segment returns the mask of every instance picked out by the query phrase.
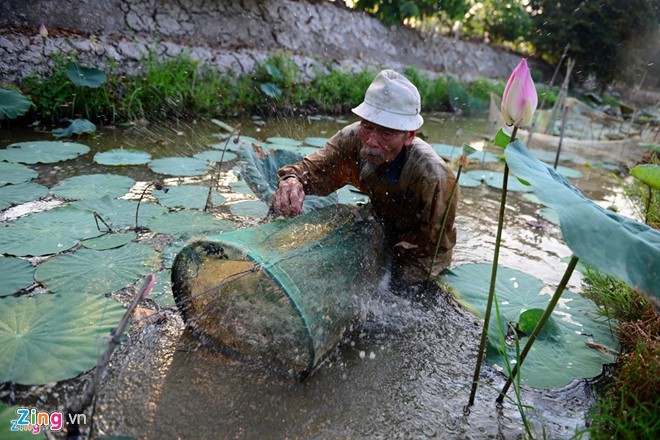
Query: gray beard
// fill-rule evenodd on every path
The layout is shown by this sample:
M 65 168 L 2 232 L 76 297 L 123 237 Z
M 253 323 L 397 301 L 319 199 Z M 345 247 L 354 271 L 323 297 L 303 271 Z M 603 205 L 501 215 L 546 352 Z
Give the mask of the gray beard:
M 361 164 L 359 177 L 361 182 L 362 181 L 363 181 L 377 172 L 378 166 L 366 160 L 363 160 Z

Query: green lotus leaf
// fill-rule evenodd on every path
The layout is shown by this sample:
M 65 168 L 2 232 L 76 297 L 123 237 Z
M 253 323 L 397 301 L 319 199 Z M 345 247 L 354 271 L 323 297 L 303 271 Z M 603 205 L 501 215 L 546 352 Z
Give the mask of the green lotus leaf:
M 38 176 L 38 172 L 24 165 L 18 163 L 0 162 L 0 187 L 10 184 L 17 184 L 26 182 Z
M 294 152 L 298 154 L 302 155 L 300 152 L 301 146 L 282 143 L 268 143 L 264 146 L 269 150 L 274 151 L 287 151 Z
M 491 163 L 500 162 L 500 156 L 487 151 L 477 151 L 469 157 L 470 159 L 478 162 Z
M 103 219 L 113 230 L 127 228 L 136 226 L 136 211 L 140 217 L 138 226 L 145 226 L 148 222 L 149 218 L 160 215 L 167 211 L 165 207 L 143 200 L 139 204 L 139 212 L 137 211 L 138 207 L 138 202 L 130 200 L 116 199 L 107 195 L 98 199 L 83 200 L 71 203 L 70 207 L 83 211 L 87 211 L 91 216 L 93 212 L 98 213 Z M 104 232 L 107 232 L 105 225 L 99 225 Z
M 539 322 L 545 311 L 546 310 L 538 308 L 527 310 L 521 313 L 518 319 L 518 328 L 523 334 L 527 336 L 531 335 L 533 331 Z M 558 328 L 554 318 L 550 317 L 541 330 L 537 337 L 540 338 L 545 338 L 550 335 L 553 336 L 558 333 Z
M 567 178 L 581 178 L 583 175 L 580 171 L 576 170 L 566 167 L 562 166 L 558 166 L 556 170 L 562 175 Z
M 13 221 L 0 223 L 0 254 L 8 254 L 18 256 L 36 256 L 53 254 L 65 251 L 75 246 L 82 240 L 98 236 L 102 234 L 97 228 L 92 213 L 66 206 L 43 212 L 31 214 Z
M 108 233 L 98 237 L 85 240 L 81 242 L 82 246 L 89 249 L 100 250 L 106 250 L 120 247 L 134 240 L 136 235 L 133 233 Z
M 240 180 L 230 183 L 230 185 L 229 185 L 232 192 L 236 192 L 248 195 L 255 196 L 256 196 L 254 192 L 252 190 L 244 180 Z
M 151 162 L 151 154 L 135 149 L 113 149 L 105 152 L 95 154 L 94 159 L 95 162 L 102 165 L 115 166 L 143 165 Z
M 231 231 L 236 229 L 235 223 L 224 220 L 217 220 L 212 214 L 205 212 L 184 210 L 182 211 L 168 212 L 156 217 L 149 218 L 147 225 L 152 231 L 160 233 L 172 235 L 176 237 L 193 234 L 218 233 Z
M 25 431 L 21 430 L 13 432 L 9 430 L 12 425 L 12 421 L 17 419 L 19 415 L 16 410 L 23 409 L 26 407 L 8 406 L 1 402 L 0 403 L 0 429 L 2 429 L 7 440 L 34 440 L 35 436 L 32 431 Z
M 275 84 L 271 83 L 264 83 L 259 85 L 259 87 L 264 94 L 271 98 L 272 98 L 276 99 L 281 97 L 282 93 L 281 89 Z
M 211 122 L 217 126 L 231 133 L 235 132 L 235 128 L 232 126 L 224 122 L 217 119 L 211 118 Z
M 507 146 L 506 156 L 509 166 L 514 173 L 530 183 L 541 201 L 558 212 L 564 240 L 576 256 L 586 264 L 597 268 L 603 272 L 618 277 L 632 287 L 650 296 L 660 297 L 660 233 L 648 226 L 604 209 L 586 197 L 569 183 L 563 176 L 534 157 L 520 141 Z
M 486 170 L 471 170 L 464 174 L 485 183 L 489 186 L 501 190 L 503 183 L 503 173 L 501 172 Z M 507 186 L 507 191 L 532 191 L 531 187 L 523 184 L 513 176 L 509 175 Z M 461 180 L 464 178 L 461 175 Z
M 610 324 L 598 314 L 597 305 L 568 291 L 564 292 L 551 316 L 552 326 L 544 331 L 544 336 L 537 339 L 521 368 L 521 379 L 523 383 L 536 388 L 554 388 L 567 385 L 575 378 L 595 377 L 601 373 L 603 364 L 614 362 L 614 353 L 618 344 L 612 333 Z M 505 330 L 511 325 L 523 326 L 525 333 L 538 322 L 538 310 L 545 310 L 552 295 L 552 289 L 545 288 L 541 281 L 525 273 L 505 267 L 499 267 L 495 290 L 501 318 L 499 324 L 494 305 L 489 332 L 489 346 L 487 352 L 487 359 L 491 365 L 504 368 L 507 361 L 500 352 L 504 335 L 497 329 Z M 438 279 L 447 284 L 461 305 L 480 318 L 485 314 L 492 266 L 488 264 L 466 264 L 454 268 Z M 513 367 L 516 357 L 516 348 L 507 346 L 508 360 Z M 592 343 L 613 350 L 609 354 L 590 347 Z M 519 341 L 521 348 L 526 343 L 527 338 L 522 334 Z
M 299 147 L 296 151 L 300 154 L 304 156 L 307 156 L 311 154 L 315 153 L 319 151 L 319 148 L 306 146 L 301 146 L 303 147 Z
M 261 201 L 243 201 L 236 203 L 232 204 L 229 206 L 231 214 L 238 216 L 248 217 L 265 218 L 268 213 L 269 209 L 269 205 Z
M 201 152 L 193 155 L 194 158 L 206 161 L 217 162 L 223 161 L 223 163 L 229 161 L 236 159 L 238 157 L 235 152 L 227 151 L 214 150 L 207 151 Z
M 325 146 L 329 138 L 319 137 L 308 137 L 304 139 L 303 143 L 310 146 L 315 147 L 321 148 Z
M 85 200 L 101 198 L 105 196 L 114 197 L 120 197 L 124 195 L 131 189 L 135 182 L 132 178 L 124 176 L 109 174 L 93 174 L 91 175 L 83 175 L 71 177 L 61 182 L 52 188 L 51 192 L 60 197 L 71 200 Z
M 540 216 L 551 223 L 552 223 L 559 226 L 560 224 L 559 216 L 556 210 L 552 209 L 553 208 L 543 207 L 539 212 Z
M 100 88 L 107 80 L 106 75 L 101 71 L 95 68 L 91 68 L 82 66 L 75 62 L 73 62 L 68 64 L 66 71 L 66 75 L 76 87 L 81 87 Z
M 239 138 L 235 137 L 231 137 L 231 139 L 222 141 L 222 142 L 209 145 L 209 147 L 215 150 L 224 151 L 229 152 L 236 153 L 242 145 L 247 145 L 251 142 L 259 142 L 255 139 L 254 141 L 247 141 L 242 137 Z M 238 139 L 238 142 L 235 140 Z
M 32 104 L 32 101 L 17 90 L 0 89 L 0 119 L 6 117 L 9 119 L 14 119 L 26 113 Z
M 89 121 L 85 119 L 80 119 L 70 120 L 69 118 L 70 125 L 66 128 L 58 128 L 53 130 L 53 136 L 58 138 L 65 137 L 69 137 L 74 134 L 78 134 L 91 133 L 96 132 L 96 125 Z
M 508 145 L 510 141 L 511 137 L 511 133 L 509 133 L 503 129 L 499 129 L 494 138 L 493 143 L 496 146 L 505 149 Z
M 28 164 L 45 163 L 53 163 L 72 159 L 77 157 L 90 151 L 89 147 L 81 144 L 75 143 L 56 141 L 37 141 L 35 142 L 24 142 L 8 145 L 6 149 L 0 150 L 0 161 L 16 162 Z
M 337 191 L 338 199 L 339 203 L 352 205 L 363 204 L 367 203 L 369 201 L 369 197 L 365 194 L 360 191 L 356 188 L 350 185 L 346 185 Z
M 630 174 L 645 184 L 652 188 L 657 190 L 660 189 L 660 165 L 652 164 L 641 164 L 643 165 L 638 165 L 631 169 Z
M 138 243 L 129 243 L 119 248 L 99 251 L 90 249 L 81 249 L 71 254 L 56 256 L 42 264 L 35 270 L 35 279 L 53 293 L 74 295 L 83 294 L 101 295 L 121 289 L 154 271 L 160 264 L 157 253 L 152 247 Z
M 459 178 L 459 187 L 475 187 L 479 186 L 483 183 L 479 175 L 472 175 L 465 172 L 462 172 Z
M 0 187 L 0 210 L 23 203 L 39 199 L 46 196 L 49 191 L 47 187 L 36 183 L 29 182 L 13 185 L 8 185 Z
M 171 269 L 175 258 L 179 251 L 185 247 L 187 240 L 175 240 L 163 249 L 161 254 L 163 262 L 163 267 L 167 269 Z
M 282 145 L 294 146 L 298 147 L 302 145 L 302 141 L 291 138 L 285 137 L 270 137 L 266 139 L 266 143 Z
M 152 195 L 163 205 L 167 207 L 174 208 L 204 209 L 209 192 L 209 188 L 201 186 L 191 185 L 169 186 L 167 192 L 160 190 L 155 190 Z M 212 201 L 214 206 L 218 206 L 225 203 L 225 198 L 217 192 L 213 190 L 212 195 Z
M 2 279 L 0 282 L 0 296 L 10 295 L 24 288 L 28 287 L 34 283 L 34 268 L 29 261 L 17 258 L 5 257 L 7 258 L 0 258 L 0 272 L 2 275 Z
M 210 171 L 210 167 L 207 161 L 189 157 L 172 157 L 168 158 L 153 159 L 148 165 L 151 170 L 157 173 L 162 174 L 176 176 L 192 176 L 203 175 Z
M 171 277 L 171 270 L 164 270 L 155 274 L 156 281 L 149 296 L 152 300 L 162 307 L 172 307 L 176 305 L 173 297 Z
M 639 142 L 638 145 L 639 146 L 645 149 L 658 153 L 660 153 L 660 144 L 643 142 Z
M 111 298 L 95 298 L 84 295 L 71 295 L 62 297 L 51 295 L 36 295 L 31 297 L 9 297 L 0 299 L 0 382 L 13 382 L 26 385 L 44 384 L 69 379 L 96 366 L 102 346 L 100 342 L 101 338 L 110 336 L 110 332 L 117 326 L 125 311 L 123 306 Z

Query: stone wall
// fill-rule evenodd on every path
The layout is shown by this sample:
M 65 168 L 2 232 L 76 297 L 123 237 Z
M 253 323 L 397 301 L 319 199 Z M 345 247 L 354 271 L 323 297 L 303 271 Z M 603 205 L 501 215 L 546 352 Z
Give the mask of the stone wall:
M 0 83 L 19 79 L 43 65 L 42 48 L 47 57 L 56 52 L 77 52 L 83 62 L 101 68 L 113 60 L 129 72 L 140 68 L 141 62 L 150 51 L 166 58 L 184 52 L 224 72 L 231 70 L 240 74 L 251 72 L 256 63 L 276 51 L 287 50 L 308 78 L 313 75 L 313 68 L 339 68 L 359 70 L 367 66 L 400 69 L 406 66 L 414 66 L 433 73 L 451 73 L 465 80 L 483 77 L 506 79 L 520 59 L 519 55 L 499 51 L 489 46 L 466 42 L 436 35 L 423 35 L 410 29 L 386 27 L 379 21 L 361 12 L 352 11 L 328 1 L 253 0 L 0 0 Z M 43 22 L 50 32 L 44 47 L 38 33 L 38 27 Z

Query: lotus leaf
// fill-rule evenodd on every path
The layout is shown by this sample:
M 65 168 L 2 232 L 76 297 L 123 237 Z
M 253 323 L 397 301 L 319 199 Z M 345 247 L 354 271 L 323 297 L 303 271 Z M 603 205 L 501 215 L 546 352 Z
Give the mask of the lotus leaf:
M 539 211 L 540 216 L 551 223 L 552 223 L 559 226 L 560 222 L 558 212 L 551 208 L 545 207 Z
M 642 224 L 605 209 L 588 199 L 557 172 L 534 157 L 521 142 L 515 142 L 506 147 L 506 158 L 510 168 L 516 175 L 530 183 L 541 201 L 558 212 L 564 241 L 584 263 L 621 279 L 632 287 L 650 296 L 660 297 L 660 232 Z
M 101 71 L 97 69 L 82 66 L 76 62 L 72 62 L 67 66 L 66 73 L 67 76 L 76 87 L 83 87 L 98 88 L 104 84 L 107 80 L 106 75 Z
M 10 184 L 16 184 L 26 182 L 38 176 L 38 172 L 22 164 L 3 162 L 0 161 L 0 187 Z
M 97 228 L 92 213 L 66 206 L 43 212 L 28 215 L 11 222 L 0 223 L 0 254 L 8 254 L 18 256 L 36 256 L 53 254 L 65 251 L 75 246 L 82 240 L 101 235 L 101 233 Z
M 211 118 L 211 122 L 216 125 L 222 129 L 232 133 L 236 130 L 234 127 L 224 122 L 217 119 L 216 119 Z
M 171 278 L 171 270 L 164 270 L 155 274 L 156 282 L 149 296 L 153 300 L 161 307 L 171 307 L 175 306 L 175 301 L 173 297 Z
M 58 138 L 65 137 L 69 137 L 76 134 L 92 133 L 96 131 L 96 125 L 89 121 L 84 119 L 77 119 L 73 120 L 69 119 L 70 125 L 66 129 L 62 128 L 58 128 L 53 130 L 53 136 Z
M 470 159 L 475 161 L 487 163 L 492 163 L 501 161 L 501 156 L 492 153 L 487 151 L 477 151 L 469 157 Z
M 249 217 L 264 218 L 268 213 L 269 209 L 269 205 L 261 201 L 244 201 L 236 203 L 230 205 L 230 212 L 234 215 L 238 216 Z
M 121 229 L 136 226 L 136 215 L 138 203 L 134 201 L 121 199 L 116 199 L 107 195 L 101 198 L 79 201 L 71 203 L 70 207 L 89 212 L 90 217 L 94 211 L 99 214 L 108 225 L 115 229 Z M 138 226 L 144 226 L 148 222 L 149 218 L 160 215 L 167 211 L 166 208 L 144 200 L 141 200 L 139 210 L 139 222 Z M 104 225 L 99 226 L 106 232 Z
M 60 197 L 71 200 L 85 200 L 101 198 L 105 196 L 112 197 L 120 197 L 124 195 L 131 189 L 135 182 L 134 180 L 128 177 L 110 174 L 93 174 L 91 175 L 83 175 L 71 177 L 61 182 L 52 188 L 51 192 Z
M 6 117 L 9 119 L 14 119 L 26 113 L 32 104 L 31 100 L 18 91 L 14 90 L 0 89 L 0 119 Z
M 102 165 L 115 166 L 143 165 L 151 162 L 151 154 L 135 149 L 113 149 L 108 151 L 100 153 L 96 153 L 94 157 L 95 162 Z
M 565 290 L 551 317 L 553 323 L 535 343 L 521 368 L 521 380 L 528 385 L 539 388 L 554 388 L 566 385 L 576 378 L 585 378 L 597 376 L 602 372 L 602 364 L 614 362 L 614 356 L 588 346 L 593 343 L 614 350 L 618 344 L 612 335 L 610 324 L 598 314 L 598 308 L 592 302 Z M 493 365 L 504 367 L 506 362 L 500 353 L 502 337 L 497 328 L 507 329 L 510 322 L 523 327 L 525 333 L 538 322 L 538 310 L 544 310 L 552 295 L 551 289 L 545 288 L 541 281 L 520 271 L 499 266 L 495 290 L 501 318 L 499 325 L 496 314 L 491 319 L 487 360 Z M 439 279 L 449 285 L 460 304 L 480 318 L 485 313 L 492 267 L 490 264 L 466 264 L 454 268 Z M 515 348 L 507 347 L 508 360 L 515 362 L 516 354 Z M 527 339 L 521 335 L 520 346 L 524 345 Z
M 46 196 L 49 191 L 47 187 L 36 183 L 29 182 L 13 185 L 8 185 L 0 187 L 0 211 L 11 206 L 39 199 Z
M 163 267 L 167 269 L 171 269 L 173 264 L 174 259 L 179 252 L 186 244 L 186 240 L 175 240 L 163 249 L 161 254 L 163 262 Z
M 461 154 L 461 148 L 456 146 L 438 143 L 434 143 L 430 145 L 438 155 L 445 158 L 450 159 L 457 157 Z
M 183 185 L 181 186 L 173 186 L 169 187 L 167 192 L 160 190 L 155 190 L 152 195 L 163 205 L 167 207 L 174 208 L 204 209 L 209 192 L 209 188 L 201 186 L 191 185 Z M 225 198 L 214 190 L 212 193 L 212 201 L 214 206 L 218 206 L 225 203 Z
M 315 147 L 301 146 L 303 147 L 299 147 L 297 150 L 298 153 L 304 156 L 307 156 L 311 154 L 315 153 L 320 150 L 319 149 Z
M 89 147 L 81 144 L 75 143 L 56 141 L 38 141 L 34 142 L 23 142 L 14 144 L 7 146 L 5 150 L 0 150 L 0 160 L 29 164 L 44 163 L 53 163 L 73 159 L 80 155 L 88 153 L 90 151 Z
M 644 164 L 635 166 L 630 172 L 630 174 L 641 181 L 645 184 L 652 188 L 657 190 L 660 189 L 660 165 L 652 164 Z
M 156 173 L 175 176 L 192 176 L 203 175 L 210 171 L 210 165 L 204 160 L 187 157 L 172 157 L 168 158 L 153 159 L 149 164 L 149 168 Z
M 263 83 L 259 85 L 259 87 L 264 94 L 269 97 L 275 99 L 277 99 L 281 97 L 282 93 L 281 89 L 275 84 L 273 83 Z
M 235 230 L 236 226 L 231 222 L 224 220 L 217 220 L 212 214 L 205 212 L 184 210 L 182 211 L 169 212 L 156 217 L 149 219 L 147 226 L 155 232 L 172 235 L 178 237 L 185 235 L 194 234 L 212 233 L 216 234 Z
M 230 188 L 233 192 L 237 192 L 253 196 L 255 196 L 255 194 L 252 190 L 244 180 L 240 180 L 235 182 L 230 183 Z
M 299 151 L 300 151 L 301 147 L 298 145 L 294 145 L 282 143 L 268 143 L 264 146 L 269 150 L 282 151 L 286 151 L 295 152 L 302 155 Z
M 581 178 L 583 175 L 580 171 L 576 170 L 566 167 L 562 166 L 558 166 L 556 170 L 562 175 L 567 178 Z
M 338 199 L 339 203 L 352 205 L 363 204 L 367 203 L 369 201 L 369 197 L 365 194 L 360 191 L 356 188 L 350 185 L 346 185 L 337 191 Z
M 465 172 L 462 172 L 459 178 L 459 186 L 462 187 L 476 187 L 481 185 L 483 183 L 482 182 L 479 175 L 479 177 L 474 176 Z
M 108 233 L 99 237 L 88 239 L 81 242 L 82 246 L 89 249 L 100 250 L 105 250 L 120 247 L 130 242 L 135 238 L 135 234 L 131 233 Z
M 247 145 L 251 142 L 259 143 L 256 139 L 254 141 L 247 141 L 242 137 L 238 138 L 233 136 L 229 141 L 226 140 L 219 143 L 209 145 L 210 148 L 221 151 L 233 152 L 233 153 L 237 152 L 239 148 L 243 145 Z M 235 140 L 239 139 L 238 142 Z
M 37 295 L 29 297 L 10 297 L 1 299 L 0 314 L 0 382 L 13 382 L 26 385 L 43 384 L 69 379 L 96 366 L 99 355 L 99 340 L 103 337 L 109 337 L 112 329 L 116 328 L 125 311 L 123 306 L 111 298 L 94 298 L 84 295 L 72 295 L 61 297 L 50 295 Z
M 17 258 L 5 257 L 7 258 L 0 258 L 0 272 L 2 275 L 2 280 L 0 283 L 0 296 L 10 295 L 33 284 L 34 282 L 34 268 L 29 261 Z
M 194 158 L 206 161 L 217 162 L 223 161 L 224 162 L 230 161 L 235 159 L 238 157 L 236 153 L 229 151 L 225 151 L 225 152 L 217 150 L 211 150 L 197 153 L 193 156 Z
M 486 170 L 472 170 L 464 174 L 485 183 L 493 188 L 502 189 L 503 179 L 503 173 L 501 172 Z M 532 191 L 531 187 L 527 186 L 516 180 L 514 176 L 509 175 L 507 186 L 507 191 Z M 461 175 L 461 180 L 464 178 Z
M 303 142 L 298 140 L 286 137 L 270 137 L 266 139 L 266 142 L 270 144 L 274 144 L 292 146 L 301 146 Z
M 119 248 L 104 250 L 81 249 L 73 253 L 54 257 L 39 266 L 35 272 L 35 279 L 44 285 L 49 291 L 59 294 L 71 295 L 86 294 L 101 295 L 121 289 L 154 271 L 154 266 L 159 267 L 158 254 L 152 247 L 138 243 L 129 243 Z
M 321 148 L 325 146 L 328 140 L 328 138 L 320 137 L 308 137 L 303 140 L 304 144 L 314 147 L 316 147 Z

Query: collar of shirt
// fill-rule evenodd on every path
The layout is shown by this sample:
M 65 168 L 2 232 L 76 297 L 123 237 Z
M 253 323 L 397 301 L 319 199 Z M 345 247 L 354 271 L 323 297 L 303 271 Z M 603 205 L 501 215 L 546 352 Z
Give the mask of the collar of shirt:
M 398 181 L 400 177 L 405 163 L 406 155 L 408 148 L 404 147 L 394 160 L 390 164 L 386 170 L 383 174 L 383 176 L 393 187 L 396 186 Z

